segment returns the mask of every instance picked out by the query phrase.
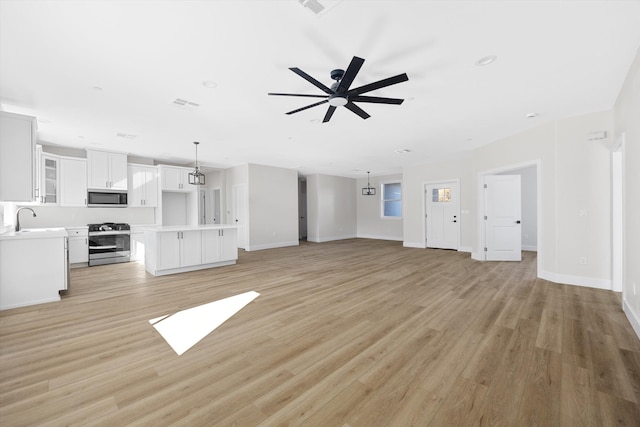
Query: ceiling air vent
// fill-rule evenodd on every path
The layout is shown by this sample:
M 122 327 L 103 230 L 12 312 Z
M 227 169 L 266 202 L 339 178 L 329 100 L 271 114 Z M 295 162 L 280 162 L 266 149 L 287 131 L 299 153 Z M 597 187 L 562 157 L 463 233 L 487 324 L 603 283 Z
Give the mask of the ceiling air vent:
M 119 132 L 116 135 L 117 137 L 127 139 L 134 139 L 138 136 L 137 135 L 125 133 Z
M 194 102 L 179 98 L 177 98 L 174 102 L 173 100 L 173 105 L 179 108 L 184 109 L 191 110 L 195 110 L 200 104 Z
M 308 10 L 318 16 L 321 16 L 325 14 L 331 9 L 344 0 L 322 0 L 322 4 L 319 0 L 298 0 L 300 4 L 304 6 Z

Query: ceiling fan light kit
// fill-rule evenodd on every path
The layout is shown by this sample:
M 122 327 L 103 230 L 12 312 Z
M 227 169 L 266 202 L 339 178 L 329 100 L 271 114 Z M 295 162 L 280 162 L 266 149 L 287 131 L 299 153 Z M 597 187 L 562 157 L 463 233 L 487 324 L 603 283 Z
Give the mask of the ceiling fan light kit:
M 365 120 L 371 116 L 354 103 L 356 102 L 401 105 L 405 99 L 364 96 L 362 94 L 409 80 L 406 73 L 401 74 L 361 86 L 353 89 L 349 89 L 358 72 L 364 63 L 364 59 L 354 56 L 346 70 L 335 69 L 330 72 L 330 76 L 335 81 L 330 88 L 295 66 L 289 69 L 324 92 L 325 95 L 280 93 L 267 93 L 273 96 L 289 96 L 319 98 L 324 98 L 324 100 L 287 112 L 287 116 L 328 102 L 329 107 L 322 121 L 326 123 L 330 120 L 337 107 L 343 106 Z

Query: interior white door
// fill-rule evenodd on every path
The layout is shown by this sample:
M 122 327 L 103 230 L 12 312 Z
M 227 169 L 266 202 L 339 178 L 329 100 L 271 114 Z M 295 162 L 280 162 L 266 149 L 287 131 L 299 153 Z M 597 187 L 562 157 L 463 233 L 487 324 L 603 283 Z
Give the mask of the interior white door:
M 234 225 L 238 226 L 237 233 L 238 248 L 246 249 L 248 236 L 247 223 L 247 188 L 246 184 L 240 184 L 232 186 L 232 220 Z
M 485 233 L 485 259 L 491 261 L 521 261 L 521 175 L 488 175 L 484 177 Z
M 425 185 L 426 241 L 427 248 L 453 249 L 458 250 L 460 217 L 459 210 L 459 184 L 455 182 L 431 184 Z

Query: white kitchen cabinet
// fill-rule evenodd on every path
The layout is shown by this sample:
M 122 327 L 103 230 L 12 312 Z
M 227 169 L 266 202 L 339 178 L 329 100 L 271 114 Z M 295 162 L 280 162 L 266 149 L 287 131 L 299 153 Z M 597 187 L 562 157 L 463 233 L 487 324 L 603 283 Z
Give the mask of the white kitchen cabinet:
M 26 202 L 36 200 L 35 188 L 37 187 L 36 180 L 35 157 L 36 121 L 34 117 L 26 116 L 5 112 L 0 112 L 0 201 L 7 201 Z
M 88 226 L 83 227 L 75 227 L 67 228 L 69 253 L 69 263 L 76 266 L 80 263 L 82 267 L 88 263 Z
M 201 263 L 201 235 L 200 231 L 172 231 L 170 232 L 158 233 L 157 238 L 157 263 L 158 269 L 165 270 L 191 266 Z
M 204 264 L 237 259 L 237 230 L 233 228 L 224 229 L 221 228 L 217 229 L 202 230 L 202 263 Z
M 125 154 L 94 150 L 87 150 L 87 185 L 89 189 L 127 190 L 127 155 Z
M 45 231 L 34 231 L 19 233 L 10 232 L 0 236 L 0 301 L 0 310 L 61 300 L 59 291 L 67 289 L 67 268 L 66 231 L 62 228 Z
M 161 183 L 161 191 L 195 191 L 197 186 L 188 184 L 188 175 L 193 169 L 161 165 L 159 167 Z
M 145 270 L 151 274 L 157 276 L 235 264 L 238 257 L 236 227 L 228 225 L 204 226 L 187 226 L 166 226 L 150 227 L 145 230 Z
M 43 204 L 55 205 L 59 204 L 59 183 L 60 163 L 60 159 L 58 156 L 46 154 L 43 153 L 41 157 L 40 184 L 40 198 L 39 202 Z
M 60 206 L 85 207 L 87 204 L 87 161 L 84 159 L 60 158 L 59 184 L 60 202 Z
M 130 164 L 128 167 L 128 207 L 157 207 L 158 203 L 158 172 L 156 167 L 152 166 L 134 165 Z

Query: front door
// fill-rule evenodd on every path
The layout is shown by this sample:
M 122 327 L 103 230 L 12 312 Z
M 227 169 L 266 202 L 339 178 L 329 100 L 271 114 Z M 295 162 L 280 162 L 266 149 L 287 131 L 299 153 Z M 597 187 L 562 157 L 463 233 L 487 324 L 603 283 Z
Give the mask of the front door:
M 484 177 L 485 223 L 485 259 L 491 261 L 521 261 L 521 175 L 488 175 Z
M 459 207 L 459 186 L 458 182 L 447 182 L 445 183 L 429 184 L 425 186 L 426 240 L 426 247 L 430 248 L 451 249 L 458 250 L 458 241 L 460 220 Z

